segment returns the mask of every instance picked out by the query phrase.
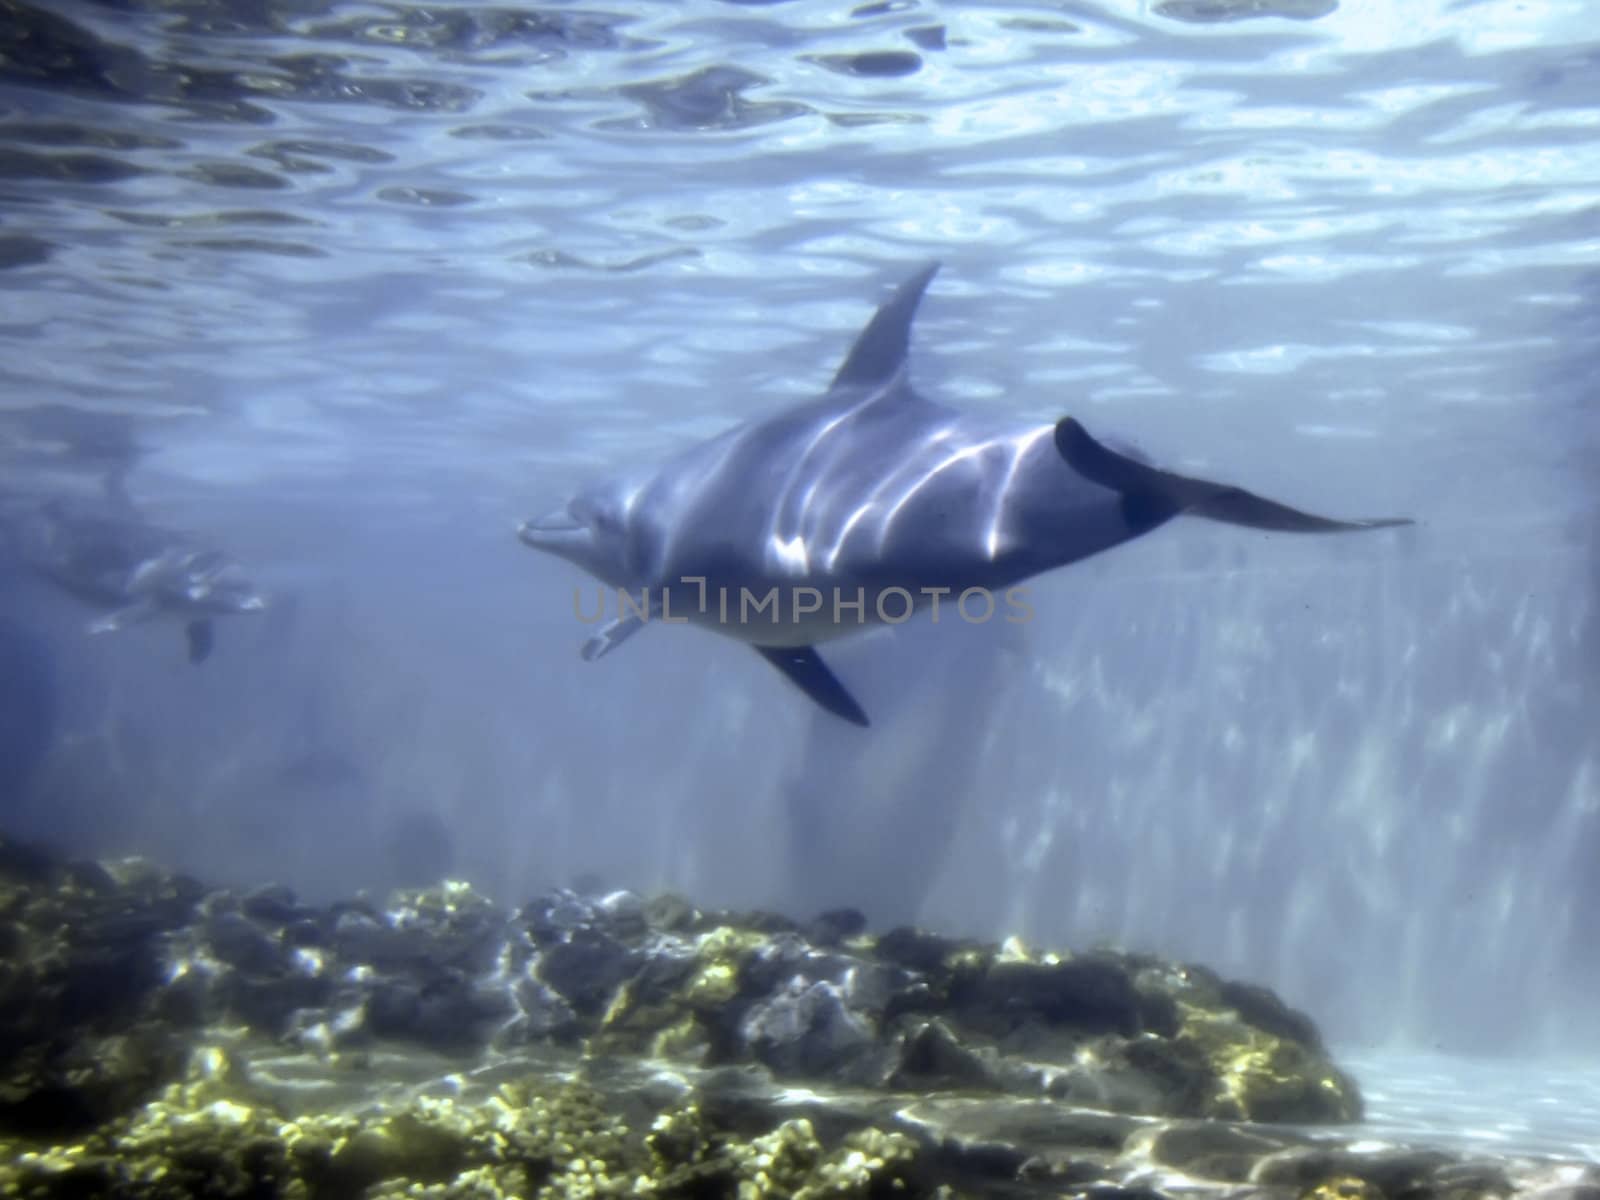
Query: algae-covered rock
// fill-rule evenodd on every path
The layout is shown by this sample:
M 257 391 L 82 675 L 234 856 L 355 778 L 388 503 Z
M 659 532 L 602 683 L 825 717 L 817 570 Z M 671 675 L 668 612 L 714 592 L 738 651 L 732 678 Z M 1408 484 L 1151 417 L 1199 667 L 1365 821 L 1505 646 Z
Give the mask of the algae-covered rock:
M 309 1200 L 404 1197 L 512 1197 L 753 1196 L 831 1198 L 906 1192 L 904 1173 L 918 1152 L 911 1137 L 875 1129 L 857 1130 L 826 1146 L 805 1119 L 778 1122 L 760 1136 L 741 1136 L 715 1126 L 694 1105 L 681 1105 L 629 1123 L 612 1099 L 582 1084 L 528 1078 L 471 1101 L 422 1095 L 362 1112 L 289 1113 L 210 1082 L 173 1085 L 131 1117 L 109 1124 L 80 1143 L 16 1153 L 0 1171 L 0 1194 L 31 1200 L 126 1197 L 130 1200 L 186 1200 L 191 1197 L 291 1197 Z
M 776 915 L 700 911 L 682 899 L 554 892 L 509 915 L 461 882 L 317 908 L 271 886 L 237 897 L 142 863 L 70 864 L 0 841 L 0 1196 L 26 1200 L 230 1198 L 356 1200 L 612 1197 L 764 1198 L 1063 1196 L 1092 1200 L 1222 1200 L 1245 1193 L 1267 1200 L 1504 1200 L 1526 1193 L 1570 1200 L 1594 1186 L 1592 1177 L 1310 1134 L 1281 1123 L 1349 1122 L 1361 1112 L 1355 1084 L 1330 1061 L 1313 1024 L 1264 988 L 1223 980 L 1201 967 L 1105 950 L 1073 955 L 901 929 L 873 938 L 849 912 L 801 925 Z
M 159 993 L 166 979 L 166 938 L 191 920 L 204 889 L 184 877 L 162 873 L 134 860 L 110 866 L 64 863 L 11 842 L 0 841 L 0 943 L 7 949 L 0 970 L 0 1134 L 55 1135 L 89 1127 L 135 1105 L 178 1070 L 184 1058 L 181 1033 L 160 1014 Z
M 1144 1114 L 1277 1121 L 1350 1121 L 1361 1112 L 1355 1085 L 1330 1062 L 1310 1021 L 1263 988 L 1225 981 L 1201 968 L 1102 950 L 1080 954 L 1032 951 L 1014 939 L 998 946 L 904 928 L 869 937 L 857 912 L 828 913 L 805 928 L 779 914 L 703 912 L 674 896 L 648 901 L 624 891 L 591 897 L 561 888 L 509 914 L 461 881 L 396 893 L 384 907 L 359 900 L 317 908 L 282 888 L 262 887 L 241 897 L 132 864 L 114 872 L 37 864 L 15 867 L 8 938 L 21 948 L 22 976 L 0 978 L 0 1006 L 10 997 L 16 1068 L 0 1095 L 0 1114 L 44 1113 L 63 1130 L 114 1115 L 172 1074 L 162 1039 L 186 1026 L 228 1023 L 326 1055 L 356 1053 L 379 1044 L 407 1044 L 467 1057 L 536 1045 L 578 1045 L 598 1055 L 651 1055 L 697 1066 L 758 1062 L 781 1078 L 919 1091 L 974 1088 Z M 71 1055 L 108 1033 L 122 1040 L 90 1055 L 115 1069 L 74 1068 L 94 1089 L 66 1084 Z

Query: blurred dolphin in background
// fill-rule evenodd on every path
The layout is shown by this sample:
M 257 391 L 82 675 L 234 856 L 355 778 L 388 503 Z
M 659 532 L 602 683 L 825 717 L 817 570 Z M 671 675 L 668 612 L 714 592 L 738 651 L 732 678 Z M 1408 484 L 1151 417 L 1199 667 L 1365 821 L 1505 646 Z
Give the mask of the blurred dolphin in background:
M 87 625 L 90 633 L 108 632 L 156 618 L 175 618 L 183 622 L 189 661 L 200 664 L 210 655 L 214 643 L 213 616 L 262 612 L 267 606 L 266 597 L 248 580 L 241 567 L 221 551 L 144 521 L 129 506 L 85 504 L 54 497 L 14 515 L 7 527 L 17 557 L 36 574 L 101 612 Z

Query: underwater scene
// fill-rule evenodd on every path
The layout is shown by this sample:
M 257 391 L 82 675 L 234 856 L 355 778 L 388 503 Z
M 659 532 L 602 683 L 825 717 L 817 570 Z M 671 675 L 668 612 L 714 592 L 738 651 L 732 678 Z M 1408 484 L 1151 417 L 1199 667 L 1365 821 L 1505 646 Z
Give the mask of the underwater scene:
M 1600 1200 L 1600 7 L 1591 0 L 509 0 L 0 0 L 0 1197 L 353 1200 L 611 1197 L 1169 1200 Z

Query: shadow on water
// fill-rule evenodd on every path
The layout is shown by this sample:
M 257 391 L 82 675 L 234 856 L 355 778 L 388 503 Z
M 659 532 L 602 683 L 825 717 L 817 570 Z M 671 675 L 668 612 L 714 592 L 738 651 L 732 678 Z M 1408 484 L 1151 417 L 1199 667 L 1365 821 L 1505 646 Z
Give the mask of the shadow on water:
M 999 618 L 978 625 L 942 615 L 937 623 L 925 614 L 891 631 L 842 643 L 830 653 L 874 720 L 870 735 L 821 710 L 812 713 L 793 771 L 781 787 L 787 828 L 788 906 L 798 913 L 845 907 L 859 908 L 874 928 L 915 923 L 948 858 L 962 820 L 985 781 L 980 774 L 996 708 L 1023 665 L 1027 637 L 1022 626 Z
M 54 659 L 44 638 L 21 625 L 0 617 L 0 805 L 8 822 L 55 739 L 58 713 L 57 684 Z

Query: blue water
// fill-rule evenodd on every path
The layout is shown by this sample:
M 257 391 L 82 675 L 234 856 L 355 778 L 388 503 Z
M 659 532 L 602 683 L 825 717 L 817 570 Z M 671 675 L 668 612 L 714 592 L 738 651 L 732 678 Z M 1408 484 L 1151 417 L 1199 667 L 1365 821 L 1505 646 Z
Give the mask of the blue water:
M 1277 988 L 1346 1042 L 1553 1054 L 1600 1046 L 1600 780 L 1595 257 L 1600 250 L 1600 52 L 1589 2 L 1366 0 L 1222 3 L 609 3 L 601 7 L 54 0 L 0 28 L 0 465 L 7 493 L 91 492 L 120 463 L 144 511 L 226 545 L 288 598 L 270 620 L 221 628 L 214 662 L 191 672 L 162 630 L 84 640 L 78 612 L 16 583 L 2 613 L 47 633 L 59 659 L 60 745 L 6 821 L 99 852 L 140 851 L 215 877 L 284 880 L 320 896 L 393 885 L 409 862 L 447 868 L 510 901 L 582 874 L 719 903 L 804 909 L 856 902 L 874 918 L 1063 946 L 1110 940 L 1197 960 Z M 511 531 L 596 472 L 644 461 L 821 389 L 884 287 L 934 255 L 945 262 L 916 326 L 912 378 L 941 400 L 1037 422 L 1069 412 L 1171 464 L 1334 515 L 1417 517 L 1406 537 L 1289 541 L 1187 523 L 1041 584 L 1022 646 L 947 652 L 916 633 L 840 650 L 834 664 L 882 715 L 868 750 L 828 729 L 742 648 L 657 630 L 597 665 L 578 661 L 571 573 L 517 546 Z

